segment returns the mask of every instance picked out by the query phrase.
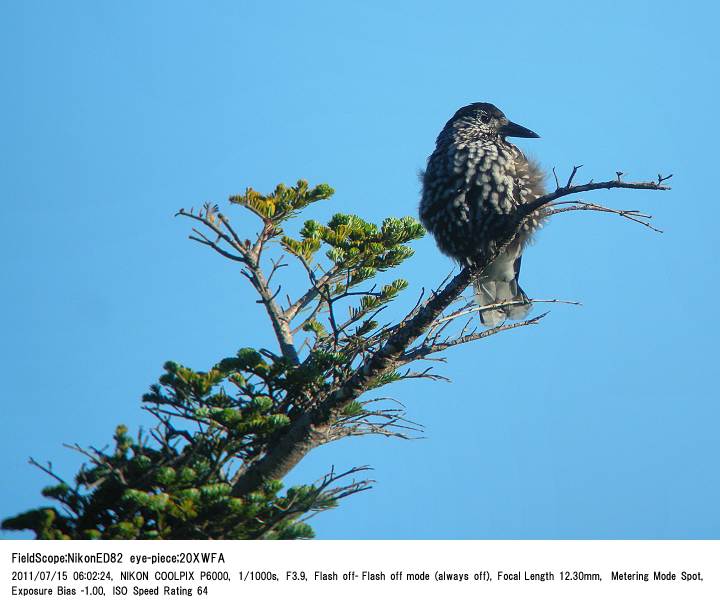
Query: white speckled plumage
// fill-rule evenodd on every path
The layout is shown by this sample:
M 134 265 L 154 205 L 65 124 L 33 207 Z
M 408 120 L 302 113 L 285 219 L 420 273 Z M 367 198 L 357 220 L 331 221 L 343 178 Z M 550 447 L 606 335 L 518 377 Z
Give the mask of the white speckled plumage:
M 517 206 L 530 201 L 544 193 L 544 175 L 537 164 L 527 159 L 506 137 L 538 137 L 534 133 L 507 120 L 503 113 L 492 104 L 476 103 L 460 109 L 448 122 L 437 138 L 436 147 L 429 159 L 423 178 L 420 218 L 425 227 L 433 234 L 441 251 L 464 265 L 478 266 L 495 254 L 498 243 L 518 227 L 514 213 Z M 483 306 L 508 301 L 524 301 L 520 304 L 482 312 L 481 319 L 485 325 L 497 325 L 507 319 L 523 318 L 531 307 L 518 283 L 518 278 L 523 248 L 542 221 L 541 213 L 537 212 L 524 220 L 518 237 L 485 270 L 475 286 L 476 301 Z

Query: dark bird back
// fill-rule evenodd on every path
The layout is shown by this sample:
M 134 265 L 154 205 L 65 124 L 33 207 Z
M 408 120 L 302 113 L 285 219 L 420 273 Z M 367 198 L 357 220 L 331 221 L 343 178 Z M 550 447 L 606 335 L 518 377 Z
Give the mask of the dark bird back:
M 420 217 L 423 224 L 434 236 L 441 251 L 466 266 L 481 266 L 496 253 L 499 244 L 517 229 L 516 208 L 544 193 L 544 175 L 536 163 L 529 161 L 519 149 L 507 141 L 506 137 L 540 137 L 532 131 L 509 121 L 497 107 L 488 103 L 474 103 L 458 110 L 441 131 L 423 177 Z M 507 318 L 518 319 L 526 316 L 531 305 L 518 283 L 522 252 L 530 237 L 540 224 L 541 214 L 536 212 L 524 220 L 518 236 L 484 271 L 475 285 L 475 299 L 481 307 L 509 301 L 515 304 L 480 312 L 484 325 L 497 325 Z

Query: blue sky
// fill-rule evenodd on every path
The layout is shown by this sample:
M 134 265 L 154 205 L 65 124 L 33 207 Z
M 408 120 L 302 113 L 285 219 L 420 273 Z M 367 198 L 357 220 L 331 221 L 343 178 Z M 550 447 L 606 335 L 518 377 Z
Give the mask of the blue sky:
M 315 480 L 329 469 L 372 464 L 376 487 L 312 521 L 320 538 L 720 538 L 720 495 L 717 331 L 713 308 L 719 297 L 714 194 L 718 137 L 717 4 L 708 2 L 361 2 L 0 2 L 0 52 L 5 93 L 0 100 L 3 237 L 0 241 L 2 424 L 0 516 L 43 504 L 39 491 L 50 480 L 25 463 L 30 454 L 70 477 L 81 461 L 61 443 L 105 445 L 117 423 L 148 426 L 138 400 L 169 358 L 202 370 L 242 346 L 270 345 L 271 333 L 235 267 L 186 239 L 189 226 L 172 213 L 208 200 L 220 202 L 250 185 L 261 191 L 301 178 L 333 184 L 338 194 L 309 214 L 324 220 L 337 211 L 357 213 L 371 220 L 416 213 L 420 171 L 441 127 L 461 104 L 488 100 L 543 138 L 519 143 L 545 166 L 566 175 L 574 163 L 584 163 L 580 178 L 608 178 L 621 169 L 633 180 L 674 172 L 671 193 L 604 191 L 586 199 L 652 212 L 663 236 L 618 218 L 579 213 L 556 216 L 523 259 L 523 287 L 531 296 L 582 300 L 584 307 L 555 307 L 542 324 L 457 348 L 442 369 L 453 383 L 415 382 L 392 390 L 427 431 L 420 442 L 362 438 L 317 449 L 290 475 L 289 483 Z M 410 301 L 422 287 L 431 288 L 453 267 L 426 237 L 402 274 L 411 281 Z

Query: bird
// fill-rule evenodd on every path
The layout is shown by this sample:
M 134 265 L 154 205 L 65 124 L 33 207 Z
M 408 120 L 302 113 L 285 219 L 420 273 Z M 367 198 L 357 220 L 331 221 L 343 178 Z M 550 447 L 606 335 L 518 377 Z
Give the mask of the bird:
M 538 163 L 530 159 L 506 138 L 539 138 L 534 131 L 508 120 L 504 113 L 491 103 L 477 102 L 461 107 L 445 125 L 436 140 L 436 147 L 428 159 L 427 168 L 421 173 L 422 189 L 419 211 L 421 223 L 434 237 L 439 250 L 464 266 L 481 270 L 474 282 L 474 301 L 481 307 L 480 316 L 483 326 L 497 326 L 509 319 L 524 319 L 531 308 L 531 302 L 518 283 L 523 250 L 543 223 L 543 211 L 538 209 L 520 219 L 516 213 L 520 205 L 530 202 L 545 193 L 544 184 L 545 176 Z M 498 254 L 503 242 L 518 232 L 503 251 Z M 506 302 L 514 303 L 484 310 L 481 308 Z

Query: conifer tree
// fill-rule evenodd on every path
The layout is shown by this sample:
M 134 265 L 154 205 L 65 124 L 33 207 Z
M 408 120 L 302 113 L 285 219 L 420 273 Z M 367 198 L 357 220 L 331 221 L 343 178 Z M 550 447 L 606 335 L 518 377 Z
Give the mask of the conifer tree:
M 539 322 L 545 315 L 484 330 L 475 329 L 478 307 L 462 302 L 462 294 L 482 268 L 461 270 L 427 295 L 423 292 L 413 307 L 394 321 L 389 306 L 409 284 L 401 278 L 382 280 L 386 272 L 406 262 L 414 254 L 409 244 L 425 233 L 414 217 L 388 218 L 378 225 L 351 214 L 336 213 L 325 223 L 308 218 L 294 235 L 287 221 L 332 196 L 332 187 L 299 181 L 293 186 L 278 185 L 273 192 L 263 195 L 251 189 L 229 199 L 229 204 L 257 217 L 259 229 L 252 239 L 239 233 L 225 214 L 214 204 L 177 212 L 194 223 L 191 238 L 236 264 L 257 294 L 278 343 L 274 349 L 246 346 L 201 372 L 175 362 L 167 362 L 157 383 L 143 396 L 144 408 L 156 421 L 148 433 L 131 434 L 123 424 L 116 428 L 111 449 L 71 447 L 85 455 L 86 462 L 69 482 L 49 467 L 30 459 L 56 481 L 41 492 L 59 505 L 30 510 L 1 523 L 8 530 L 32 530 L 38 539 L 290 539 L 311 537 L 314 533 L 305 520 L 314 513 L 335 507 L 340 499 L 369 489 L 373 481 L 362 478 L 369 466 L 328 474 L 314 483 L 284 489 L 282 479 L 314 448 L 346 437 L 373 434 L 409 439 L 419 429 L 394 402 L 390 407 L 374 390 L 409 378 L 442 379 L 424 363 L 450 347 Z M 614 181 L 572 185 L 576 168 L 567 184 L 521 208 L 518 220 L 542 206 L 548 215 L 581 210 L 613 213 L 651 227 L 647 216 L 634 211 L 612 209 L 593 203 L 558 199 L 575 193 L 604 188 L 667 189 L 662 176 L 656 182 L 624 182 L 620 173 Z M 306 288 L 298 295 L 285 294 L 277 281 L 282 272 L 303 275 Z

